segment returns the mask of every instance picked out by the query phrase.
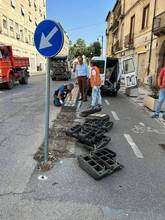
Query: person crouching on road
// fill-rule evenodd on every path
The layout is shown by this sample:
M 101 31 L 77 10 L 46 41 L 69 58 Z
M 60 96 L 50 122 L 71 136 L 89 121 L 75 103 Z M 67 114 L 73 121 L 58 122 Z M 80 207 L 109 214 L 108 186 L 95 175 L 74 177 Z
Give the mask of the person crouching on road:
M 71 101 L 72 99 L 72 93 L 71 93 L 74 87 L 74 84 L 71 83 L 67 85 L 61 85 L 54 93 L 54 105 L 58 107 L 62 106 L 64 103 L 66 96 L 69 95 Z
M 83 58 L 84 57 L 80 56 L 78 58 L 78 64 L 76 65 L 75 72 L 77 79 L 79 87 L 80 93 L 80 99 L 78 100 L 83 100 L 83 102 L 86 102 L 87 100 L 87 80 L 89 76 L 89 70 L 87 65 L 83 63 Z
M 102 105 L 102 101 L 101 92 L 100 87 L 101 89 L 101 83 L 100 70 L 92 61 L 91 64 L 91 68 L 90 79 L 90 83 L 92 90 L 92 102 L 91 104 L 92 108 L 95 108 L 97 105 L 101 107 Z

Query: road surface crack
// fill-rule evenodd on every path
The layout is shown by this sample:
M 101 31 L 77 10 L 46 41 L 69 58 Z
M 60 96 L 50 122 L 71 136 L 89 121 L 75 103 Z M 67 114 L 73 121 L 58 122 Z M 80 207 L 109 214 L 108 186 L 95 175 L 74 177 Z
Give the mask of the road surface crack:
M 24 195 L 33 193 L 36 191 L 30 191 L 28 192 L 24 192 L 20 193 L 12 192 L 4 193 L 0 194 L 0 197 L 3 197 L 11 195 L 14 196 Z

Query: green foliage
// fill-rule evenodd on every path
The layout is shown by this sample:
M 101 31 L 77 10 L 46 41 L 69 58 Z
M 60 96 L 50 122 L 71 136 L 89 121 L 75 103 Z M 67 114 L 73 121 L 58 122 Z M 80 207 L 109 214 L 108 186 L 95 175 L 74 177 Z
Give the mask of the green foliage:
M 84 55 L 88 58 L 90 59 L 94 56 L 100 56 L 101 54 L 101 47 L 100 42 L 97 41 L 93 43 L 88 46 L 86 44 L 84 40 L 80 38 L 78 39 L 77 40 L 75 44 L 72 44 L 71 42 L 70 50 L 69 55 L 70 53 L 70 58 L 72 59 L 79 56 L 80 55 Z

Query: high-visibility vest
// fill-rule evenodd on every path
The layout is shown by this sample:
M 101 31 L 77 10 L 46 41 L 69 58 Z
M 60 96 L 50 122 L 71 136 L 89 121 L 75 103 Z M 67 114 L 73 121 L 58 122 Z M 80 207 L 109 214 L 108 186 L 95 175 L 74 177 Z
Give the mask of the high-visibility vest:
M 100 71 L 98 67 L 94 66 L 93 68 L 92 66 L 90 77 L 90 83 L 92 88 L 95 86 L 101 86 L 101 82 Z M 92 72 L 94 69 L 96 72 L 96 76 L 93 75 Z

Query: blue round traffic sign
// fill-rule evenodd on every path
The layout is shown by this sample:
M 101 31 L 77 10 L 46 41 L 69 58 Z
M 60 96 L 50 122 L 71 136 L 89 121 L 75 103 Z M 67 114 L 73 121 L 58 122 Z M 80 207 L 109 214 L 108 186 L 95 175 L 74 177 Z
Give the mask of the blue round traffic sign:
M 34 34 L 34 40 L 36 48 L 40 54 L 46 57 L 50 57 L 55 56 L 60 52 L 63 46 L 64 42 L 64 36 L 63 31 L 60 25 L 57 23 L 51 20 L 45 20 L 41 22 L 37 27 Z

